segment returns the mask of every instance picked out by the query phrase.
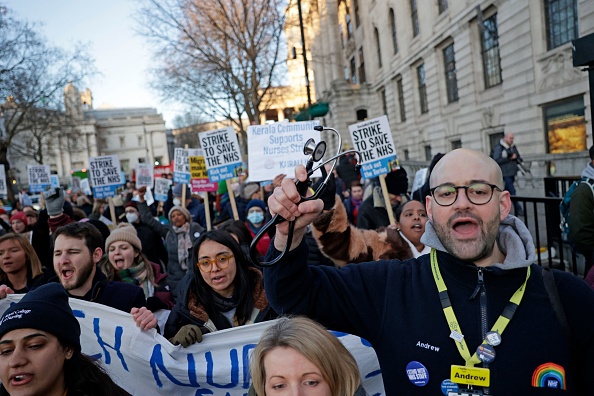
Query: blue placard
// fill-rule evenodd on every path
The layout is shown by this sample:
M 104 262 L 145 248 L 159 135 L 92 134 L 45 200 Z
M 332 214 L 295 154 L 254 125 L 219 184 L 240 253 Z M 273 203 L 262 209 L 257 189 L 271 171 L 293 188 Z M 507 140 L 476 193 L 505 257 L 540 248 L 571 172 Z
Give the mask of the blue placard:
M 380 160 L 372 162 L 362 164 L 361 169 L 361 174 L 364 179 L 374 178 L 375 177 L 392 172 L 394 170 L 398 167 L 396 157 L 389 158 L 384 158 Z
M 95 187 L 93 188 L 93 192 L 94 198 L 108 198 L 108 197 L 117 195 L 117 191 L 118 185 L 111 185 L 109 186 L 105 186 Z
M 32 193 L 36 193 L 45 191 L 50 189 L 51 188 L 51 184 L 30 184 L 29 187 L 29 191 Z
M 190 183 L 191 177 L 190 173 L 178 172 L 174 172 L 174 176 L 173 181 L 177 183 L 181 183 L 188 184 Z
M 57 175 L 50 175 L 51 183 L 51 188 L 59 188 L 60 186 L 59 176 Z
M 216 182 L 233 178 L 238 176 L 238 170 L 244 169 L 241 162 L 230 164 L 224 166 L 211 169 L 208 170 L 208 176 L 211 182 Z

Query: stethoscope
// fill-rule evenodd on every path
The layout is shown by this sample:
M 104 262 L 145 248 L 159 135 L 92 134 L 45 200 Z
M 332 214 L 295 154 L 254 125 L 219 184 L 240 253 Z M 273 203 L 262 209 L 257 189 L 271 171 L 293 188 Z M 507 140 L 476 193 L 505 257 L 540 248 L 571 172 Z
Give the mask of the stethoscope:
M 323 193 L 340 157 L 352 153 L 357 155 L 358 164 L 355 169 L 359 169 L 361 165 L 361 154 L 357 151 L 353 149 L 341 152 L 342 144 L 342 138 L 336 129 L 318 125 L 313 128 L 317 131 L 332 131 L 338 138 L 338 145 L 336 154 L 332 157 L 322 162 L 314 167 L 314 164 L 321 161 L 326 151 L 327 145 L 325 141 L 321 141 L 316 144 L 313 138 L 308 139 L 303 148 L 303 153 L 308 157 L 306 165 L 307 177 L 305 181 L 296 181 L 296 186 L 301 198 L 298 204 L 302 202 L 318 199 L 321 194 Z M 254 238 L 250 246 L 250 256 L 253 263 L 261 267 L 269 267 L 279 262 L 285 255 L 290 250 L 295 226 L 295 221 L 289 221 L 288 241 L 282 253 L 270 262 L 260 262 L 258 259 L 257 244 L 261 238 L 269 229 L 287 220 L 277 214 L 263 226 Z M 319 169 L 322 174 L 323 181 L 312 195 L 308 197 L 305 196 L 311 184 L 310 176 Z M 326 172 L 325 165 L 333 161 L 330 172 Z

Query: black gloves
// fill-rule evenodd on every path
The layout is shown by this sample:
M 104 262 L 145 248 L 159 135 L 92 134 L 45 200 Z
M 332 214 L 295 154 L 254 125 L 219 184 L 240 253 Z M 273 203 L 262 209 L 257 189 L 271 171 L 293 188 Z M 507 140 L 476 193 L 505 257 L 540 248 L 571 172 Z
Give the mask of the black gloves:
M 319 197 L 324 203 L 324 210 L 329 210 L 333 208 L 335 204 L 336 188 L 336 184 L 334 174 L 331 174 L 326 185 L 325 189 Z M 312 187 L 315 192 L 319 186 L 323 182 L 323 178 L 320 178 Z
M 65 201 L 64 192 L 63 188 L 54 188 L 56 190 L 45 196 L 45 203 L 47 211 L 49 216 L 57 216 L 63 213 L 63 206 Z
M 168 340 L 174 345 L 181 345 L 185 348 L 193 344 L 202 342 L 202 333 L 200 327 L 192 324 L 188 324 L 181 327 L 178 331 L 176 335 Z

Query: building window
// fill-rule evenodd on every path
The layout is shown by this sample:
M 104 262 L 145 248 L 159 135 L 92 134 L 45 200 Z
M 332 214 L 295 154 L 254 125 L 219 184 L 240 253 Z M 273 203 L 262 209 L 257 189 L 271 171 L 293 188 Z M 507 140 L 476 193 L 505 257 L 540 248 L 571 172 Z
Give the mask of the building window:
M 129 164 L 131 162 L 127 159 L 121 159 L 120 162 L 120 164 L 122 171 L 127 172 L 128 172 L 130 168 Z
M 547 43 L 548 51 L 573 40 L 578 37 L 577 0 L 545 0 L 545 13 L 546 23 Z
M 431 147 L 430 145 L 425 145 L 424 148 L 425 159 L 426 161 L 430 161 L 432 160 Z
M 379 32 L 377 28 L 375 28 L 374 31 L 375 41 L 377 49 L 378 64 L 378 68 L 382 68 L 381 50 L 379 34 Z
M 417 74 L 418 82 L 419 96 L 420 102 L 421 114 L 428 113 L 428 107 L 426 87 L 426 79 L 425 75 L 424 64 L 417 67 Z
M 361 110 L 357 110 L 356 113 L 357 121 L 362 121 L 366 120 L 368 116 L 367 114 L 367 110 L 365 109 L 359 109 Z
M 138 137 L 138 146 L 142 146 L 143 145 L 143 141 L 142 136 L 138 136 L 137 139 Z
M 504 135 L 504 132 L 498 132 L 489 135 L 490 151 L 492 154 L 496 146 L 500 143 L 501 139 L 503 139 Z
M 395 14 L 393 9 L 390 9 L 390 14 L 389 12 L 390 18 L 390 23 L 392 38 L 393 48 L 394 54 L 397 54 L 398 50 L 397 37 L 396 25 Z
M 154 165 L 157 166 L 161 165 L 162 161 L 162 156 L 155 156 L 154 161 Z
M 484 72 L 485 88 L 489 88 L 501 84 L 502 80 L 498 37 L 497 18 L 496 20 L 497 14 L 495 14 L 489 18 L 484 20 L 481 26 L 481 37 L 482 57 Z
M 265 111 L 265 122 L 267 123 L 271 123 L 278 122 L 278 110 L 276 109 L 269 109 Z
M 407 121 L 406 120 L 406 115 L 404 99 L 404 95 L 402 77 L 398 76 L 396 80 L 397 88 L 398 102 L 399 106 L 400 118 L 401 122 Z
M 380 102 L 383 112 L 384 115 L 387 115 L 388 113 L 387 109 L 387 105 L 385 89 L 382 88 L 379 92 L 380 94 Z
M 360 63 L 359 70 L 359 80 L 361 84 L 365 83 L 366 81 L 365 69 L 364 62 L 364 58 L 363 47 L 359 48 L 359 65 Z
M 345 21 L 347 29 L 347 36 L 349 39 L 352 35 L 353 30 L 351 20 L 351 18 L 348 7 L 346 7 Z
M 357 72 L 356 68 L 355 57 L 352 57 L 350 61 L 350 82 L 353 84 L 358 84 L 357 77 Z
M 283 111 L 284 118 L 289 120 L 293 119 L 295 110 L 291 107 L 287 108 L 286 107 Z
M 145 163 L 145 158 L 138 158 L 138 163 Z
M 455 141 L 451 141 L 451 150 L 453 150 L 457 149 L 462 148 L 462 144 L 461 140 L 453 140 Z
M 120 147 L 124 147 L 125 145 L 125 137 L 121 136 L 119 138 L 120 143 Z
M 410 159 L 410 156 L 408 148 L 403 150 L 404 154 L 404 160 L 406 161 Z
M 455 59 L 454 48 L 454 44 L 451 44 L 443 50 L 446 85 L 448 103 L 456 102 L 459 99 L 458 94 L 457 81 Z
M 360 14 L 358 0 L 353 0 L 353 4 L 355 13 L 355 22 L 357 27 L 360 26 Z
M 448 9 L 448 1 L 446 0 L 438 0 L 438 9 L 439 15 Z
M 416 0 L 410 0 L 411 14 L 412 23 L 413 37 L 415 37 L 419 35 L 419 24 L 418 15 L 417 4 Z
M 344 78 L 345 80 L 350 82 L 350 72 L 348 67 L 346 65 L 344 68 Z
M 558 102 L 552 105 L 544 106 L 543 110 L 548 141 L 548 152 L 552 154 L 582 151 L 587 149 L 586 140 L 586 131 L 585 108 L 582 95 L 562 102 Z

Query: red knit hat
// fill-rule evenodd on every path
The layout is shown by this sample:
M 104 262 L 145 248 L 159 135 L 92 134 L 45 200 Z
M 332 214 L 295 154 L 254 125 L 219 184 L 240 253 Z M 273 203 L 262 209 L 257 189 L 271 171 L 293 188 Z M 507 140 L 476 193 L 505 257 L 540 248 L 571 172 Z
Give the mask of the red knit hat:
M 12 222 L 14 220 L 18 220 L 22 221 L 25 225 L 28 225 L 28 221 L 25 213 L 21 211 L 18 212 L 17 212 L 12 216 L 10 218 L 10 222 Z

